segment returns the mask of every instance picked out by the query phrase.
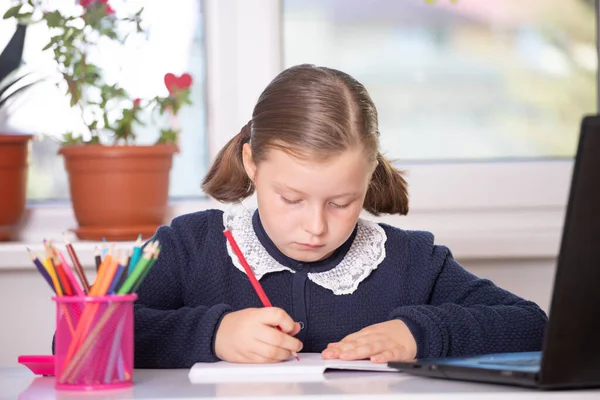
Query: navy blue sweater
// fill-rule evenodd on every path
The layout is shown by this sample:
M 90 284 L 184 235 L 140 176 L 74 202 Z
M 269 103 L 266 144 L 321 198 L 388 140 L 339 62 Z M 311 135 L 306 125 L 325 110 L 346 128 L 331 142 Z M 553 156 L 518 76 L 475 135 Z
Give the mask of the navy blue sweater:
M 498 352 L 529 351 L 540 350 L 547 317 L 538 306 L 469 273 L 456 262 L 447 248 L 433 244 L 433 234 L 416 231 L 406 231 L 380 223 L 387 236 L 385 260 L 358 287 L 353 294 L 337 295 L 305 278 L 308 272 L 320 272 L 335 267 L 345 255 L 353 236 L 327 259 L 314 263 L 299 263 L 280 253 L 267 236 L 256 213 L 253 219 L 257 237 L 272 257 L 296 272 L 282 271 L 264 275 L 260 281 L 273 306 L 282 308 L 304 327 L 297 336 L 302 341 L 304 352 L 320 352 L 331 342 L 337 342 L 347 335 L 373 324 L 393 319 L 401 319 L 407 324 L 417 342 L 418 358 L 451 356 Z M 210 210 L 176 217 L 169 226 L 160 227 L 155 236 L 162 245 L 160 256 L 140 287 L 135 308 L 135 367 L 140 368 L 187 368 L 197 362 L 216 362 L 213 343 L 220 322 L 225 313 L 262 305 L 245 273 L 234 266 L 226 248 L 222 210 Z

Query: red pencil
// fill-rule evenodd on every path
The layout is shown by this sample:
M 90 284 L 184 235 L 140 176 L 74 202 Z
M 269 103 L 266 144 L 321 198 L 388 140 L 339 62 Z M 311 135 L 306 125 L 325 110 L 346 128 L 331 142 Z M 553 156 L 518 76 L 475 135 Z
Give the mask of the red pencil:
M 226 228 L 223 232 L 230 244 L 234 252 L 245 270 L 247 275 L 250 280 L 253 287 L 255 291 L 259 297 L 264 307 L 273 307 L 262 287 L 256 278 L 252 270 L 238 246 L 230 230 Z M 298 355 L 294 352 L 292 352 L 295 358 L 299 361 Z M 280 327 L 277 328 L 281 331 Z

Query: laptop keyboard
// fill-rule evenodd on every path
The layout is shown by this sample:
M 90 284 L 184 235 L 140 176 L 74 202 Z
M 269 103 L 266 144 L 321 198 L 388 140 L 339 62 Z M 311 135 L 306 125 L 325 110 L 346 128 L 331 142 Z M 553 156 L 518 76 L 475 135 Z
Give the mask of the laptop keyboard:
M 534 366 L 539 365 L 541 359 L 537 358 L 527 358 L 523 359 L 519 359 L 497 360 L 490 360 L 482 361 L 477 362 L 480 364 L 501 365 L 514 366 Z

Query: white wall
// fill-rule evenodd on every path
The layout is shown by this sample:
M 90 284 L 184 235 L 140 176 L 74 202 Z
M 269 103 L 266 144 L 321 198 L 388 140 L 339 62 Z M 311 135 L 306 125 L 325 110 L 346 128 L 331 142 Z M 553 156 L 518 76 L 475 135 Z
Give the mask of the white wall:
M 50 354 L 52 334 L 55 326 L 54 315 L 54 305 L 50 298 L 51 293 L 48 287 L 34 267 L 28 268 L 19 267 L 14 269 L 4 268 L 0 271 L 0 316 L 2 323 L 0 330 L 0 366 L 17 366 L 17 356 L 24 354 Z M 537 302 L 544 310 L 548 310 L 555 267 L 553 259 L 541 259 L 519 260 L 505 259 L 503 260 L 466 260 L 462 262 L 464 266 L 477 275 L 491 279 L 498 285 L 526 298 Z M 94 270 L 86 270 L 86 274 L 92 278 Z

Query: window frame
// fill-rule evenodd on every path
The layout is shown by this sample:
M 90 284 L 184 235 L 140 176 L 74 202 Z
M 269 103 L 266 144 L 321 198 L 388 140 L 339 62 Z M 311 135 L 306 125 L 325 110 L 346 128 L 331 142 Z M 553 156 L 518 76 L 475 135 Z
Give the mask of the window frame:
M 398 164 L 400 168 L 406 171 L 411 202 L 409 216 L 365 217 L 407 229 L 427 230 L 433 232 L 438 244 L 447 245 L 458 259 L 478 259 L 555 258 L 558 251 L 573 164 L 573 159 L 540 159 L 542 160 Z M 252 109 L 261 91 L 283 67 L 282 0 L 203 0 L 206 34 L 205 52 L 207 59 L 206 103 L 208 155 L 211 161 L 218 152 L 251 118 Z M 39 244 L 43 238 L 61 239 L 63 230 L 76 224 L 70 203 L 53 203 L 42 202 L 29 204 L 21 242 Z M 170 200 L 170 217 L 207 208 L 224 208 L 228 206 L 207 198 Z M 22 250 L 22 244 L 0 244 L 0 268 L 31 264 Z M 92 253 L 95 242 L 82 243 L 84 253 Z

